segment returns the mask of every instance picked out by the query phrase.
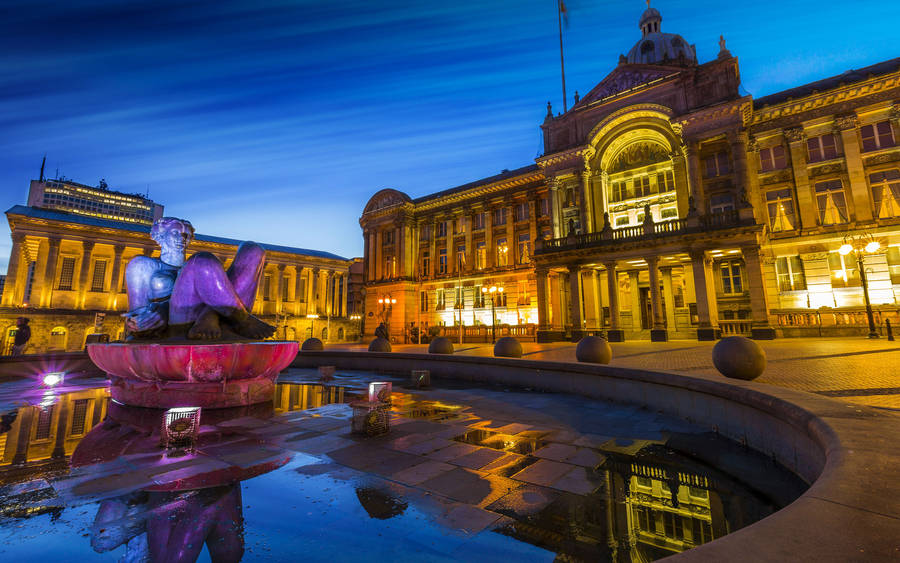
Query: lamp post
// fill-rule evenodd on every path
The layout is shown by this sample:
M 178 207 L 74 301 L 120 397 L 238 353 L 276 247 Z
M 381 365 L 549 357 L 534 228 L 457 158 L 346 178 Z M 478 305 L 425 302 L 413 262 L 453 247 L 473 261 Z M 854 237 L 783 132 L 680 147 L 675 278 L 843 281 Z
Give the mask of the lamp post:
M 873 312 L 868 291 L 868 285 L 863 260 L 864 254 L 873 254 L 879 251 L 880 245 L 869 232 L 856 236 L 845 236 L 844 243 L 839 249 L 839 253 L 843 256 L 854 253 L 859 271 L 860 279 L 863 289 L 869 331 L 868 338 L 873 339 L 879 338 L 875 325 Z
M 397 300 L 389 295 L 378 299 L 378 303 L 382 305 L 382 309 L 380 315 L 382 321 L 386 326 L 386 328 L 389 327 L 389 317 L 391 316 L 392 308 L 393 304 L 396 304 Z
M 491 301 L 492 323 L 491 329 L 492 343 L 496 342 L 495 330 L 496 326 L 495 305 L 495 294 L 501 294 L 505 289 L 501 286 L 492 285 L 490 288 L 486 287 L 482 287 L 482 293 L 486 294 L 490 294 Z

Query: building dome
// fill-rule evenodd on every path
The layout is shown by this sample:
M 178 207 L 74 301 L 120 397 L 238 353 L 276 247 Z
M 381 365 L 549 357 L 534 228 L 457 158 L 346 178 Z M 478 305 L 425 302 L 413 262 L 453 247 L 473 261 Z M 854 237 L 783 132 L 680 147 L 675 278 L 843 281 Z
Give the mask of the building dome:
M 686 63 L 697 64 L 695 49 L 680 35 L 661 32 L 661 25 L 662 17 L 658 10 L 648 7 L 642 15 L 639 21 L 639 26 L 642 32 L 642 37 L 629 52 L 626 58 L 626 63 L 649 64 L 655 64 L 670 61 L 675 62 L 682 60 Z

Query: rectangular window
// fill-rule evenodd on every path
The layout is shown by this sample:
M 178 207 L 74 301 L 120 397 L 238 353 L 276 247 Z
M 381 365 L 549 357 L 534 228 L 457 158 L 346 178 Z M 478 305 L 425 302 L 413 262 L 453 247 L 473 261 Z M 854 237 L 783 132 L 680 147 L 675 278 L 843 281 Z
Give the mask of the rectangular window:
M 886 258 L 889 270 L 890 277 L 892 284 L 900 284 L 900 247 L 892 246 L 886 250 Z
M 435 310 L 445 310 L 445 289 L 437 289 L 436 292 L 435 306 Z
M 439 274 L 446 274 L 448 265 L 447 260 L 447 248 L 441 248 L 439 252 Z
M 549 198 L 540 198 L 538 201 L 539 205 L 538 210 L 539 208 L 539 214 L 542 218 L 550 215 L 550 202 Z
M 633 179 L 633 187 L 634 197 L 642 197 L 651 195 L 650 186 L 650 180 L 648 176 L 642 176 Z
M 634 509 L 635 519 L 638 529 L 650 533 L 656 533 L 654 522 L 650 511 L 647 507 L 637 506 Z
M 465 234 L 466 230 L 466 220 L 464 216 L 461 216 L 456 218 L 453 222 L 454 226 L 454 235 L 460 235 Z
M 270 301 L 271 289 L 271 276 L 267 274 L 264 276 L 263 293 L 263 301 Z
M 508 258 L 508 250 L 507 241 L 505 238 L 497 239 L 497 263 L 496 263 L 498 267 L 505 267 L 509 265 Z
M 507 209 L 504 207 L 500 208 L 494 209 L 493 214 L 493 225 L 496 226 L 505 225 L 507 220 Z
M 385 267 L 384 274 L 385 278 L 390 279 L 394 279 L 397 275 L 397 258 L 393 256 L 388 256 L 385 260 Z
M 529 217 L 529 211 L 527 202 L 521 202 L 516 204 L 515 209 L 515 218 L 516 222 L 528 221 Z
M 624 181 L 620 181 L 618 182 L 614 182 L 612 188 L 612 192 L 613 196 L 612 201 L 615 202 L 622 201 L 628 198 L 628 191 L 627 186 L 628 182 Z
M 776 259 L 776 272 L 780 291 L 791 291 L 806 290 L 807 288 L 802 262 L 799 256 L 792 256 L 788 257 L 780 257 Z
M 480 212 L 473 215 L 473 230 L 480 230 L 484 229 L 485 223 L 485 212 Z
M 476 244 L 476 269 L 481 270 L 485 269 L 486 265 L 486 243 L 482 241 Z
M 829 180 L 831 181 L 822 182 L 815 184 L 815 190 L 819 214 L 820 224 L 827 225 L 846 223 L 848 219 L 845 196 L 842 185 L 841 180 Z
M 768 148 L 760 149 L 759 153 L 761 166 L 761 171 L 765 172 L 782 169 L 786 167 L 786 156 L 784 148 L 782 145 L 778 145 Z
M 65 291 L 71 291 L 73 288 L 73 278 L 76 259 L 73 257 L 63 257 L 61 267 L 58 289 Z
M 421 233 L 421 240 L 426 241 L 431 240 L 433 232 L 433 224 L 426 224 L 422 226 Z
M 794 206 L 791 189 L 784 189 L 782 190 L 771 191 L 766 193 L 766 198 L 770 230 L 774 232 L 789 231 L 794 230 L 795 224 Z
M 394 242 L 394 238 L 395 230 L 388 230 L 383 232 L 383 245 L 387 246 L 388 245 L 392 245 Z
M 860 128 L 860 132 L 862 143 L 862 150 L 866 152 L 895 146 L 894 137 L 890 121 L 883 121 L 878 123 L 864 126 Z
M 673 219 L 677 218 L 678 213 L 677 212 L 677 208 L 673 207 L 666 208 L 662 208 L 660 211 L 660 219 Z
M 523 233 L 518 236 L 518 264 L 527 264 L 530 260 L 530 237 L 528 233 Z
M 900 170 L 892 169 L 868 175 L 875 205 L 876 217 L 880 219 L 896 217 L 900 216 Z
M 740 261 L 725 261 L 720 263 L 719 268 L 721 276 L 723 289 L 723 294 L 738 294 L 743 292 L 741 273 L 742 268 Z
M 657 173 L 656 178 L 657 188 L 659 193 L 663 193 L 675 190 L 673 171 L 668 170 L 664 172 Z
M 425 290 L 420 293 L 420 312 L 428 312 L 428 294 Z
M 734 209 L 734 203 L 732 194 L 726 194 L 715 194 L 710 197 L 710 213 L 723 213 L 735 210 Z
M 485 293 L 480 285 L 474 285 L 473 301 L 474 299 L 473 306 L 475 308 L 485 308 Z
M 615 226 L 618 227 L 623 226 L 627 226 L 629 223 L 629 216 L 627 215 L 623 215 L 618 217 L 615 219 Z
M 431 271 L 430 266 L 430 255 L 429 251 L 424 251 L 421 262 L 421 276 L 424 277 L 430 276 Z
M 712 535 L 710 523 L 696 518 L 692 518 L 692 532 L 693 536 L 692 541 L 694 545 L 701 545 L 712 540 Z
M 458 272 L 464 271 L 466 266 L 466 248 L 464 244 L 457 246 L 456 257 L 456 267 Z
M 704 158 L 704 163 L 705 177 L 710 178 L 725 175 L 730 173 L 730 166 L 727 152 L 722 151 Z
M 38 416 L 35 438 L 37 440 L 44 440 L 50 438 L 52 418 L 55 405 L 53 405 L 41 409 Z
M 861 283 L 857 266 L 855 259 L 848 255 L 846 256 L 837 252 L 833 252 L 828 255 L 829 268 L 832 273 L 832 287 L 839 288 L 861 286 Z
M 298 290 L 299 293 L 297 297 L 297 301 L 302 303 L 306 303 L 306 297 L 307 293 L 306 286 L 306 279 L 301 277 Z
M 436 223 L 437 227 L 437 237 L 445 237 L 447 233 L 447 223 L 446 221 L 443 221 Z
M 85 431 L 87 409 L 89 405 L 90 399 L 79 399 L 74 401 L 72 425 L 71 428 L 71 435 L 82 435 Z
M 90 291 L 93 292 L 104 292 L 106 266 L 106 260 L 95 260 Z
M 808 161 L 811 163 L 837 158 L 837 151 L 834 134 L 827 134 L 820 136 L 807 139 Z
M 286 303 L 289 299 L 289 287 L 290 277 L 286 275 L 282 277 L 282 301 Z

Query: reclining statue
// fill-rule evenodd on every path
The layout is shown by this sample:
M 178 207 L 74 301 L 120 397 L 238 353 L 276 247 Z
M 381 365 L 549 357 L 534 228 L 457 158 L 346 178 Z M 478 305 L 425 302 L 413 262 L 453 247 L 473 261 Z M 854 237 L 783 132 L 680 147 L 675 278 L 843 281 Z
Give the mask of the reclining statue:
M 124 315 L 129 339 L 151 339 L 183 337 L 208 340 L 238 338 L 263 339 L 273 335 L 275 328 L 250 314 L 264 265 L 265 251 L 260 245 L 247 241 L 240 245 L 232 265 L 226 270 L 216 255 L 201 251 L 185 261 L 185 251 L 193 237 L 194 229 L 189 221 L 165 216 L 153 223 L 150 236 L 161 248 L 160 258 L 137 256 L 128 263 L 125 274 L 130 311 Z

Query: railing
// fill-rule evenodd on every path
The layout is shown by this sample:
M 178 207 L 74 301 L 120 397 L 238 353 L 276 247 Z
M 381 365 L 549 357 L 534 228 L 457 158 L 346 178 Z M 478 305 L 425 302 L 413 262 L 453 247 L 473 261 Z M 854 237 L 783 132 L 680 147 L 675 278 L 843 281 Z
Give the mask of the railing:
M 532 324 L 512 325 L 496 325 L 494 334 L 496 338 L 511 336 L 525 340 L 535 340 L 536 336 L 536 325 Z M 492 336 L 492 327 L 489 325 L 476 325 L 472 326 L 463 326 L 463 342 L 491 342 Z M 458 342 L 459 334 L 459 325 L 453 325 L 451 326 L 442 326 L 440 336 L 444 336 L 450 338 L 454 343 Z
M 719 319 L 718 323 L 722 333 L 722 336 L 746 336 L 751 334 L 752 321 L 749 319 L 727 320 Z
M 688 233 L 724 229 L 755 224 L 755 220 L 751 217 L 742 220 L 737 209 L 723 212 L 688 218 L 682 218 L 657 222 L 650 222 L 640 225 L 615 229 L 607 228 L 599 232 L 580 234 L 572 234 L 566 237 L 541 241 L 536 242 L 535 254 L 542 254 L 563 249 L 606 245 L 627 241 L 649 240 L 664 236 L 682 235 Z

